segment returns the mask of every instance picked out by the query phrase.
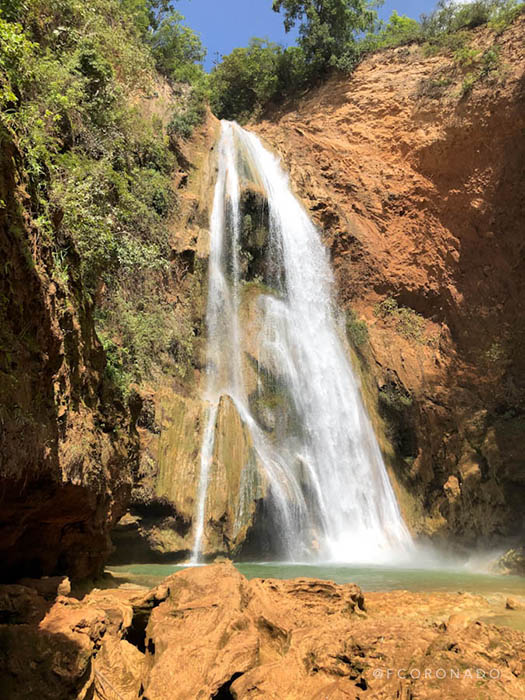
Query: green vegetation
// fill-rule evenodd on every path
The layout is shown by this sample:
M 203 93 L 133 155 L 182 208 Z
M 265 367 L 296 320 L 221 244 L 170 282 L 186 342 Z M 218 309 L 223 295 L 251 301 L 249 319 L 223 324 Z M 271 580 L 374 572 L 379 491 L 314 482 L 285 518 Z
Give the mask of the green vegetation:
M 396 376 L 391 376 L 387 382 L 381 387 L 378 394 L 379 406 L 379 411 L 385 422 L 385 428 L 386 436 L 396 448 L 399 454 L 408 466 L 412 464 L 418 452 L 417 439 L 413 421 L 414 410 L 413 405 L 413 398 Z
M 203 119 L 206 96 L 206 77 L 200 64 L 204 54 L 200 41 L 165 0 L 40 0 L 6 0 L 0 15 L 0 142 L 13 144 L 20 158 L 20 168 L 30 200 L 28 213 L 48 264 L 48 272 L 68 297 L 80 304 L 96 304 L 97 327 L 108 356 L 108 371 L 125 392 L 130 382 L 146 378 L 151 368 L 151 356 L 177 354 L 174 364 L 181 375 L 193 329 L 180 319 L 176 322 L 161 290 L 169 284 L 170 254 L 168 223 L 178 206 L 170 181 L 177 159 L 171 146 L 174 136 L 189 136 L 192 128 Z M 144 106 L 156 101 L 162 79 L 169 82 L 173 91 L 171 125 Z
M 393 323 L 396 330 L 399 334 L 408 339 L 423 343 L 428 342 L 425 333 L 425 322 L 424 318 L 408 307 L 399 306 L 396 299 L 389 297 L 384 300 L 375 306 L 374 313 L 379 318 Z
M 422 35 L 422 31 L 420 23 L 413 19 L 406 16 L 399 15 L 394 11 L 391 16 L 389 21 L 386 25 L 382 25 L 380 29 L 376 34 L 370 35 L 362 42 L 372 50 L 392 48 L 420 41 Z
M 248 118 L 285 88 L 284 73 L 284 65 L 287 60 L 287 53 L 279 45 L 254 37 L 247 48 L 237 48 L 216 67 L 212 74 L 211 104 L 215 113 L 222 118 L 244 120 Z
M 433 99 L 440 99 L 453 82 L 452 78 L 442 72 L 437 76 L 421 81 L 418 91 L 418 96 L 423 97 L 429 97 Z
M 354 310 L 350 309 L 346 315 L 346 328 L 347 336 L 353 346 L 357 349 L 367 343 L 369 336 L 366 321 L 360 320 Z
M 469 94 L 477 82 L 486 78 L 491 75 L 496 74 L 500 65 L 499 46 L 496 44 L 482 52 L 471 49 L 467 49 L 456 53 L 455 57 L 462 67 L 469 68 L 463 80 L 461 88 L 461 95 L 465 96 Z
M 278 45 L 259 38 L 252 39 L 248 47 L 236 49 L 216 66 L 210 77 L 211 105 L 218 117 L 244 121 L 260 112 L 268 103 L 282 99 L 283 95 L 296 94 L 323 76 L 331 69 L 350 70 L 357 64 L 359 56 L 358 34 L 374 30 L 377 15 L 366 0 L 325 0 L 321 3 L 314 0 L 274 0 L 273 9 L 284 14 L 284 23 L 286 32 L 299 23 L 299 46 L 285 49 Z
M 364 56 L 372 52 L 416 43 L 421 46 L 425 56 L 448 53 L 457 57 L 458 62 L 474 59 L 475 50 L 469 47 L 470 29 L 486 24 L 497 33 L 503 31 L 525 8 L 525 3 L 515 0 L 478 0 L 464 4 L 446 0 L 439 0 L 435 11 L 417 21 L 393 12 L 387 24 L 379 22 L 373 4 L 362 0 L 273 0 L 273 10 L 282 12 L 286 31 L 299 25 L 298 47 L 285 48 L 262 39 L 252 39 L 248 47 L 236 49 L 216 66 L 210 77 L 211 104 L 214 111 L 221 118 L 236 119 L 242 122 L 260 114 L 268 104 L 282 102 L 285 97 L 293 97 L 335 70 L 351 72 Z M 464 94 L 484 74 L 477 70 L 473 74 L 465 77 Z M 441 94 L 444 83 L 437 86 L 427 86 L 431 97 L 437 97 Z
M 475 0 L 474 2 L 462 4 L 448 0 L 439 0 L 435 11 L 431 15 L 421 17 L 421 38 L 424 54 L 428 56 L 444 53 L 450 53 L 454 55 L 455 60 L 466 65 L 476 57 L 477 50 L 469 46 L 470 37 L 469 30 L 486 24 L 498 34 L 502 32 L 521 13 L 525 10 L 525 3 L 515 0 Z
M 391 382 L 380 388 L 379 395 L 379 399 L 382 405 L 398 412 L 402 412 L 413 405 L 413 400 L 411 396 L 404 388 L 395 383 Z
M 525 4 L 517 0 L 478 0 L 468 3 L 451 2 L 451 0 L 439 0 L 435 10 L 429 15 L 422 15 L 421 24 L 424 38 L 429 40 L 447 34 L 453 34 L 461 30 L 468 30 L 489 23 L 493 26 L 500 26 L 504 22 L 511 23 L 525 8 Z
M 508 354 L 504 343 L 500 341 L 494 341 L 484 353 L 484 358 L 487 364 L 495 368 L 500 369 L 508 363 Z

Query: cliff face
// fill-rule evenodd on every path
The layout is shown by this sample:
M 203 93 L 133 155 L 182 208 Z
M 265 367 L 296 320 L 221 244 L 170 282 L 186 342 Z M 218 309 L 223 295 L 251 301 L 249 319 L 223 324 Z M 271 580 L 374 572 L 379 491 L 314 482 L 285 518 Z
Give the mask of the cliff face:
M 417 532 L 455 539 L 467 545 L 520 534 L 523 529 L 525 427 L 524 340 L 525 263 L 523 225 L 525 210 L 525 145 L 523 33 L 525 25 L 523 17 L 498 37 L 486 28 L 472 35 L 473 65 L 450 56 L 425 57 L 421 46 L 402 47 L 369 57 L 349 78 L 335 78 L 308 93 L 294 108 L 277 110 L 253 128 L 281 154 L 298 194 L 323 231 L 332 259 L 339 302 L 348 313 L 349 336 L 356 346 L 365 394 L 394 477 L 406 519 Z
M 70 283 L 67 289 L 60 283 L 51 249 L 32 227 L 30 218 L 31 200 L 26 191 L 16 145 L 5 135 L 1 143 L 0 216 L 0 398 L 0 546 L 3 577 L 12 578 L 22 575 L 45 575 L 55 572 L 68 572 L 74 579 L 98 574 L 111 549 L 109 531 L 125 509 L 132 482 L 131 473 L 138 445 L 129 411 L 119 401 L 104 376 L 105 356 L 94 330 L 92 311 L 79 282 L 78 261 L 72 252 L 68 254 L 67 264 L 71 267 Z M 57 226 L 61 212 L 56 212 Z

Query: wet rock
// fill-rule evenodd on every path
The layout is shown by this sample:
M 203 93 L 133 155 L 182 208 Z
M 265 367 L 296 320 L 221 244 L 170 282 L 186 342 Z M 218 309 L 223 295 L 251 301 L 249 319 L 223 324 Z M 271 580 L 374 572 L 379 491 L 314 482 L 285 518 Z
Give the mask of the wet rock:
M 503 573 L 525 576 L 525 547 L 521 547 L 508 550 L 498 561 L 496 565 L 496 568 Z

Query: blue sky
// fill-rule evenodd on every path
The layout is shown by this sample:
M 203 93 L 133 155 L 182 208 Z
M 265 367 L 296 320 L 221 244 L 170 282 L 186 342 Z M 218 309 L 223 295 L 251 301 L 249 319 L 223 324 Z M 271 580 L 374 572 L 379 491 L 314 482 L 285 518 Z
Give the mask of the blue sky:
M 205 64 L 207 69 L 211 68 L 216 53 L 223 55 L 230 53 L 233 48 L 246 45 L 252 36 L 259 36 L 286 45 L 294 44 L 295 34 L 285 34 L 281 15 L 272 12 L 272 0 L 180 0 L 173 3 L 175 9 L 186 17 L 186 24 L 199 33 L 208 52 Z M 380 17 L 387 20 L 393 10 L 417 19 L 421 13 L 429 12 L 436 4 L 435 0 L 387 0 L 379 10 Z

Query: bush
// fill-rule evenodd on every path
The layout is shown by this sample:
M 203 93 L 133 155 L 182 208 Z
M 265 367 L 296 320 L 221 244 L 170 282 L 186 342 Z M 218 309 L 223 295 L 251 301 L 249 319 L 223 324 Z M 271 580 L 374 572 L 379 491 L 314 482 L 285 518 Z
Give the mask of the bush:
M 366 322 L 363 320 L 359 320 L 354 310 L 347 311 L 346 326 L 347 335 L 351 343 L 356 349 L 368 342 L 368 328 Z
M 469 72 L 464 77 L 461 88 L 461 96 L 465 97 L 471 93 L 476 83 L 481 80 L 486 78 L 498 69 L 500 62 L 499 49 L 499 45 L 494 45 L 483 52 L 471 50 L 467 52 L 463 52 L 458 59 L 461 65 L 469 68 Z
M 467 67 L 471 66 L 476 63 L 479 59 L 481 52 L 480 50 L 472 48 L 468 46 L 463 46 L 456 51 L 454 55 L 454 59 L 457 63 L 463 67 Z
M 402 413 L 408 409 L 413 405 L 413 399 L 409 392 L 401 386 L 393 382 L 390 382 L 379 389 L 379 401 L 383 406 L 396 412 Z
M 525 3 L 518 0 L 509 0 L 503 3 L 496 9 L 492 13 L 489 23 L 490 27 L 498 34 L 504 31 L 521 13 L 525 12 Z
M 469 3 L 460 3 L 453 0 L 439 0 L 435 10 L 429 15 L 422 15 L 421 20 L 422 31 L 425 38 L 431 40 L 445 34 L 452 34 L 461 30 L 468 30 L 490 22 L 501 23 L 505 26 L 516 18 L 523 9 L 525 5 L 517 0 L 475 0 Z
M 389 297 L 376 305 L 374 312 L 377 317 L 384 320 L 391 320 L 394 324 L 396 331 L 406 338 L 414 341 L 425 343 L 427 340 L 424 334 L 425 328 L 425 320 L 411 308 L 399 306 L 396 300 L 391 297 Z
M 369 34 L 363 41 L 363 46 L 368 50 L 375 50 L 396 47 L 420 41 L 422 37 L 422 30 L 419 22 L 404 15 L 400 15 L 394 10 L 387 24 L 381 23 L 379 31 L 375 34 Z
M 206 113 L 206 109 L 208 94 L 206 86 L 206 82 L 203 80 L 191 88 L 181 95 L 180 105 L 179 109 L 173 116 L 168 128 L 168 133 L 186 139 L 190 138 L 196 126 L 200 125 L 203 121 Z

